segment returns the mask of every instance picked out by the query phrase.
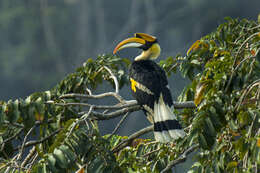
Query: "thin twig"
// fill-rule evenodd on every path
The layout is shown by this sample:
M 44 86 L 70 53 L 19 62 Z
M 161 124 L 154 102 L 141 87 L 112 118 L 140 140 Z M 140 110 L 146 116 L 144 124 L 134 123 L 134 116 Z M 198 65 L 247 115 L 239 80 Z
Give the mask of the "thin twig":
M 260 28 L 260 24 L 256 26 L 249 29 L 248 30 L 248 31 L 253 30 L 259 28 Z
M 24 128 L 24 125 L 23 124 L 15 123 L 10 123 L 10 122 L 6 120 L 5 119 L 4 124 L 6 124 L 19 128 Z
M 36 147 L 34 146 L 29 152 L 29 153 L 24 160 L 21 165 L 21 167 L 25 167 L 26 165 L 33 156 L 35 155 L 36 151 Z
M 149 126 L 138 131 L 131 135 L 130 135 L 128 139 L 124 140 L 121 142 L 111 150 L 113 151 L 111 152 L 115 153 L 119 151 L 130 144 L 132 141 L 140 136 L 149 132 L 153 131 L 153 125 L 152 125 L 150 126 Z
M 157 148 L 159 149 L 152 150 L 152 151 L 145 154 L 141 156 L 142 158 L 145 157 L 150 156 L 152 154 L 161 150 L 161 148 Z
M 93 107 L 89 107 L 91 108 L 87 111 L 89 112 L 85 114 L 84 113 L 81 119 L 79 119 L 75 122 L 74 123 L 70 130 L 68 136 L 67 134 L 67 139 L 71 134 L 74 129 L 75 129 L 76 125 L 77 125 L 81 122 L 86 120 L 89 116 L 93 109 Z
M 38 156 L 38 154 L 37 152 L 34 156 L 34 157 L 31 162 L 29 168 L 28 166 L 28 170 L 32 170 L 31 169 L 36 160 Z
M 130 113 L 136 111 L 140 110 L 142 108 L 139 106 L 130 106 L 132 107 L 127 107 L 113 112 L 109 113 L 106 114 L 94 111 L 92 111 L 90 115 L 94 117 L 91 117 L 92 119 L 97 120 L 107 120 L 115 118 L 124 114 L 128 112 Z M 85 112 L 80 112 L 79 115 L 85 114 Z
M 107 139 L 107 140 L 111 140 L 109 139 L 116 133 L 120 126 L 124 121 L 129 114 L 129 112 L 127 112 L 121 119 L 118 124 L 117 124 L 115 128 Z
M 173 167 L 178 164 L 184 162 L 187 158 L 187 156 L 200 146 L 198 145 L 200 144 L 196 144 L 192 146 L 183 152 L 183 154 L 181 155 L 176 159 L 170 162 L 161 172 L 162 173 L 164 173 L 172 169 L 172 167 Z
M 24 148 L 30 147 L 31 146 L 35 146 L 36 145 L 44 142 L 50 138 L 58 133 L 60 133 L 58 132 L 62 129 L 59 129 L 55 131 L 48 136 L 40 140 L 34 141 L 29 141 L 24 144 Z M 14 151 L 20 150 L 19 149 L 19 147 L 15 148 L 14 147 Z
M 237 110 L 238 110 L 244 99 L 251 91 L 254 87 L 259 85 L 260 83 L 260 79 L 259 79 L 255 81 L 249 85 L 247 87 L 243 93 L 242 94 L 240 98 L 235 107 Z
M 110 113 L 106 114 L 94 111 L 92 111 L 91 116 L 92 114 L 95 118 L 93 119 L 102 120 L 106 120 L 118 117 L 119 116 L 128 112 L 132 112 L 136 111 L 141 110 L 141 106 L 137 105 L 135 106 L 127 107 Z M 195 106 L 193 102 L 185 102 L 187 103 L 182 103 L 174 104 L 174 107 L 178 109 L 185 108 L 194 108 Z M 85 112 L 81 113 L 78 114 L 84 114 Z
M 255 122 L 257 114 L 255 112 L 253 120 L 250 126 L 248 131 L 248 135 L 247 138 L 250 139 L 251 138 L 253 126 Z M 249 151 L 247 149 L 247 153 L 246 151 L 244 158 L 243 159 L 243 168 L 246 169 L 247 168 L 247 164 L 248 156 Z
M 11 160 L 12 161 L 10 161 L 6 164 L 1 167 L 0 166 L 0 170 L 6 168 L 8 169 L 5 169 L 5 173 L 9 173 L 11 171 L 12 165 L 16 163 L 15 160 L 17 159 L 18 155 L 17 153 Z
M 232 67 L 233 68 L 231 74 L 230 78 L 227 85 L 225 89 L 225 91 L 226 93 L 230 85 L 235 72 L 235 68 L 234 67 L 236 63 L 237 58 L 241 50 L 246 43 L 252 38 L 260 33 L 260 32 L 256 32 L 258 33 L 255 33 L 249 36 L 240 46 L 237 52 L 236 53 Z
M 112 69 L 110 69 L 106 66 L 103 67 L 110 73 L 112 79 L 113 79 L 115 86 L 115 93 L 117 93 L 118 95 L 119 91 L 119 83 L 116 77 L 111 70 Z
M 253 56 L 249 56 L 249 57 L 243 59 L 234 69 L 235 72 L 238 68 L 239 68 L 242 63 L 249 59 L 251 59 L 257 56 L 260 49 L 258 49 Z
M 5 144 L 6 143 L 7 143 L 13 139 L 19 136 L 23 130 L 23 129 L 24 128 L 20 129 L 17 133 L 3 141 L 0 145 L 1 145 L 0 150 L 1 151 L 2 151 Z
M 27 140 L 28 137 L 33 130 L 36 126 L 35 124 L 33 127 L 32 126 L 30 130 L 29 130 L 24 138 L 23 142 L 18 155 L 17 160 L 20 160 L 22 156 L 25 146 L 25 144 Z

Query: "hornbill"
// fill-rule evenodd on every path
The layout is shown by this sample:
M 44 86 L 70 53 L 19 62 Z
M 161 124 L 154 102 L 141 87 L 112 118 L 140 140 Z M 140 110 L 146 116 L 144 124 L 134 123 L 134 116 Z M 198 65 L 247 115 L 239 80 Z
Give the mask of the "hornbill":
M 154 134 L 156 141 L 163 142 L 168 142 L 185 136 L 185 133 L 182 128 L 173 112 L 173 103 L 166 75 L 163 69 L 158 66 L 153 60 L 157 59 L 160 54 L 161 50 L 156 37 L 143 33 L 136 33 L 134 37 L 126 39 L 120 42 L 114 49 L 113 54 L 125 48 L 132 47 L 142 49 L 142 53 L 134 59 L 134 61 L 131 65 L 129 71 L 129 75 L 131 86 L 132 93 L 138 103 L 142 108 L 147 118 L 154 126 Z

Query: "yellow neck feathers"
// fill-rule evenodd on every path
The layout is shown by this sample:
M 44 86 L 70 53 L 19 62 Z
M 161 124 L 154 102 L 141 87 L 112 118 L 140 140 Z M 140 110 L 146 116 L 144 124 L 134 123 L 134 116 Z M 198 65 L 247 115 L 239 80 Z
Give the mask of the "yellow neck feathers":
M 161 50 L 161 49 L 158 43 L 153 44 L 148 50 L 143 51 L 140 55 L 135 58 L 135 61 L 144 60 L 152 60 L 157 59 L 160 54 Z

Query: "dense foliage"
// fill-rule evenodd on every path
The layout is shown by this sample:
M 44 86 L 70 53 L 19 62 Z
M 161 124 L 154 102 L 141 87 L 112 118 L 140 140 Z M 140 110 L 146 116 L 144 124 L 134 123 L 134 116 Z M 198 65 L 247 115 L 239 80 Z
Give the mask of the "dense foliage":
M 101 137 L 99 130 L 98 121 L 109 119 L 122 116 L 122 122 L 129 113 L 141 109 L 137 105 L 121 97 L 118 93 L 118 89 L 127 83 L 125 71 L 129 64 L 128 60 L 109 55 L 99 56 L 96 60 L 90 59 L 74 72 L 68 76 L 50 91 L 35 93 L 24 99 L 0 103 L 0 172 L 15 170 L 37 172 L 145 172 L 169 172 L 172 167 L 186 160 L 187 155 L 194 151 L 194 164 L 190 166 L 190 172 L 259 172 L 260 162 L 260 56 L 260 25 L 254 21 L 232 19 L 228 18 L 226 23 L 221 24 L 216 31 L 203 37 L 192 45 L 185 56 L 170 57 L 160 63 L 170 76 L 172 72 L 180 71 L 184 76 L 189 78 L 190 82 L 179 97 L 179 101 L 183 102 L 193 100 L 196 105 L 195 109 L 186 108 L 182 110 L 176 110 L 187 133 L 186 138 L 167 144 L 161 144 L 148 139 L 135 139 L 140 135 L 153 130 L 149 127 L 145 129 L 139 134 L 134 134 L 129 137 L 116 136 L 113 132 Z M 103 85 L 106 80 L 114 87 L 115 91 L 95 95 L 92 91 L 99 85 Z M 102 99 L 108 96 L 115 98 L 116 105 L 102 105 L 91 103 L 92 99 Z
M 196 163 L 192 166 L 196 172 L 221 172 L 225 171 L 236 172 L 259 172 L 260 156 L 260 141 L 259 137 L 260 133 L 260 106 L 259 102 L 260 96 L 260 34 L 260 25 L 251 21 L 226 18 L 228 22 L 220 25 L 216 31 L 202 38 L 193 44 L 180 67 L 181 71 L 193 81 L 184 91 L 180 98 L 182 100 L 194 99 L 194 103 L 198 106 L 196 110 L 184 110 L 185 117 L 184 121 L 188 124 L 191 124 L 190 134 L 187 138 L 187 142 L 196 141 L 200 144 L 200 150 L 196 157 Z

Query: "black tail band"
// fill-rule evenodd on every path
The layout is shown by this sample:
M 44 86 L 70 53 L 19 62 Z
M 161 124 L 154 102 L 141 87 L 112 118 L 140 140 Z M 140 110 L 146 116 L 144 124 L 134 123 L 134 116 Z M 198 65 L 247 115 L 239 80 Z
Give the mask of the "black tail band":
M 165 121 L 155 122 L 154 125 L 154 131 L 157 132 L 172 130 L 177 129 L 182 129 L 182 128 L 178 121 L 176 120 L 167 120 Z

